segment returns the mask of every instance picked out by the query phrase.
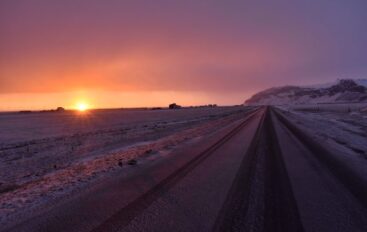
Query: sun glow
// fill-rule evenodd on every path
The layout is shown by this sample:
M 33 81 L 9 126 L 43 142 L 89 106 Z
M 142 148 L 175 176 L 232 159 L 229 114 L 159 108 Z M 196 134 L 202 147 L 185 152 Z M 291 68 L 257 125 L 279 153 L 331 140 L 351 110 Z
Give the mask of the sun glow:
M 76 109 L 81 112 L 83 112 L 89 109 L 89 105 L 87 103 L 83 102 L 80 102 L 76 104 Z

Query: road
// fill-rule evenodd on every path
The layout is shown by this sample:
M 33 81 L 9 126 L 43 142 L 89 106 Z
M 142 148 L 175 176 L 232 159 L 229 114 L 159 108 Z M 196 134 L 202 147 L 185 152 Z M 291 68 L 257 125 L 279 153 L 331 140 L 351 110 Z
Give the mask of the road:
M 180 149 L 176 154 L 164 159 L 145 164 L 110 180 L 99 184 L 85 192 L 51 208 L 43 211 L 5 231 L 163 231 L 367 231 L 367 184 L 365 177 L 337 158 L 337 154 L 319 144 L 290 122 L 279 110 L 269 107 L 263 107 L 250 113 L 243 119 L 220 130 L 197 143 Z

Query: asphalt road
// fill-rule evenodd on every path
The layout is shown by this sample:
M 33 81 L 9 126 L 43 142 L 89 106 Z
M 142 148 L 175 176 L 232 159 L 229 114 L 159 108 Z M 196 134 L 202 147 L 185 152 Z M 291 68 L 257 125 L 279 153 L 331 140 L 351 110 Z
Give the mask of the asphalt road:
M 32 217 L 5 231 L 157 231 L 367 231 L 367 183 L 364 175 L 355 171 L 348 162 L 342 162 L 334 152 L 315 141 L 288 120 L 281 111 L 268 107 L 263 107 L 251 113 L 242 120 L 228 126 L 209 136 L 200 142 L 183 148 L 170 157 L 145 164 L 110 180 L 99 184 L 85 192 L 51 208 L 37 213 Z

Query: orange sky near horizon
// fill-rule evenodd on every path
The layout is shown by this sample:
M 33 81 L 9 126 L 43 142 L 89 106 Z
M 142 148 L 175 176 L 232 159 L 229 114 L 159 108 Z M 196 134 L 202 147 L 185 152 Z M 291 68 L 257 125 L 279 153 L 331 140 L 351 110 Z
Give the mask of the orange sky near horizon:
M 367 19 L 367 3 L 350 1 L 309 0 L 305 1 L 279 0 L 249 1 L 199 1 L 195 0 L 177 1 L 157 0 L 153 1 L 139 0 L 90 0 L 86 1 L 62 0 L 1 0 L 0 8 L 0 111 L 52 109 L 61 106 L 72 109 L 78 101 L 86 101 L 92 108 L 105 108 L 165 106 L 173 102 L 184 105 L 195 105 L 210 104 L 229 105 L 240 104 L 256 92 L 270 87 L 286 85 L 304 85 L 334 81 L 339 78 L 365 78 L 367 74 L 367 31 L 364 26 Z
M 147 92 L 127 92 L 94 90 L 96 91 L 83 91 L 60 93 L 22 93 L 0 94 L 0 100 L 1 104 L 0 111 L 36 110 L 44 110 L 55 109 L 58 107 L 63 107 L 67 109 L 77 109 L 79 103 L 83 103 L 87 104 L 88 108 L 92 109 L 109 108 L 123 108 L 146 107 L 166 107 L 171 103 L 175 103 L 187 106 L 212 104 L 227 105 L 231 105 L 233 98 L 242 98 L 244 94 L 231 94 L 219 97 L 215 95 L 200 93 L 193 94 L 192 92 L 157 91 Z

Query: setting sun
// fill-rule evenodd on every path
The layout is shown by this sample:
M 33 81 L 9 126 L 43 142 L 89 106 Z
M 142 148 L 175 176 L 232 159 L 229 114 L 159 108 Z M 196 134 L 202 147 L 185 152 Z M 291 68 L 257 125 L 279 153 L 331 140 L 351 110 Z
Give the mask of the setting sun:
M 82 112 L 83 111 L 89 110 L 87 109 L 89 108 L 87 103 L 81 102 L 79 103 L 77 103 L 76 108 L 77 110 Z

